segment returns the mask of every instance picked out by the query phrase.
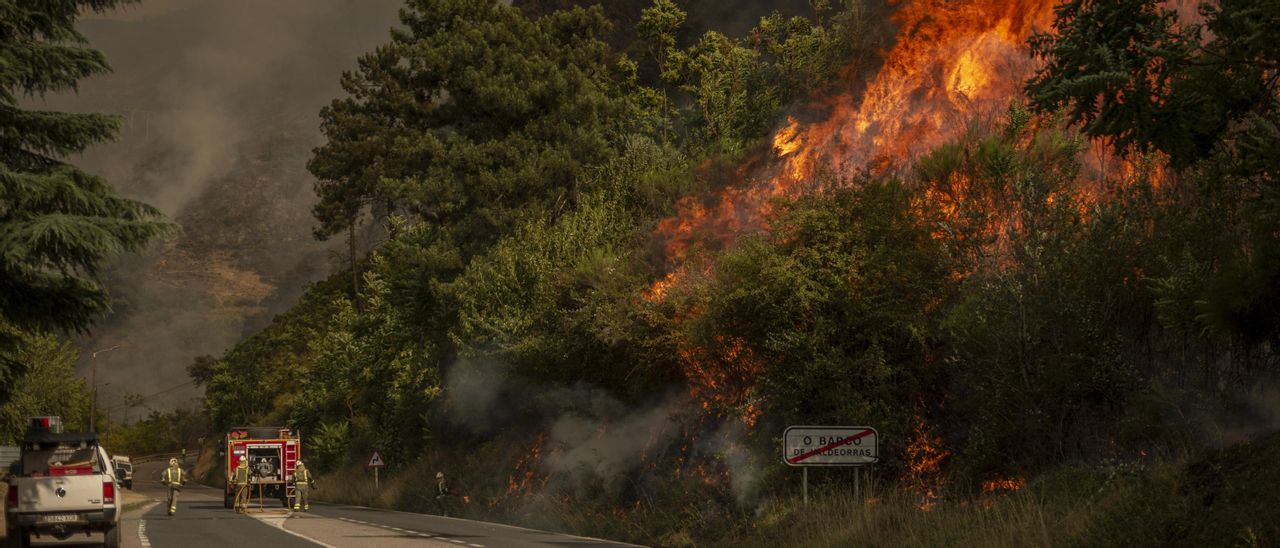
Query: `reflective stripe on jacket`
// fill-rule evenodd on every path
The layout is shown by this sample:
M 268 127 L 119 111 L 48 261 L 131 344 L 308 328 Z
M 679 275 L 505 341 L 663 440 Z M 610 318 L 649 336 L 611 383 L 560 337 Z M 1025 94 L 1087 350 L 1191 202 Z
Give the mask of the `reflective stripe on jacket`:
M 182 481 L 182 470 L 179 468 L 171 468 L 166 468 L 164 478 L 164 483 L 168 484 L 179 483 L 179 485 Z M 176 469 L 176 480 L 174 477 L 174 473 Z

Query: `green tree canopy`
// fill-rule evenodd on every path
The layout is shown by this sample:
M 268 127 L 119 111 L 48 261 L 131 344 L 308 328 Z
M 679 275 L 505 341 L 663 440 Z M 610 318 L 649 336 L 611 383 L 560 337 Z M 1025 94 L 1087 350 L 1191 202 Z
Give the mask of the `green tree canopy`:
M 598 38 L 609 27 L 600 10 L 575 8 L 530 20 L 518 9 L 490 0 L 411 0 L 400 13 L 404 28 L 393 29 L 391 42 L 360 58 L 359 69 L 343 75 L 342 85 L 351 96 L 335 101 L 322 112 L 322 129 L 329 141 L 317 149 L 309 168 L 317 177 L 319 236 L 330 235 L 349 226 L 364 205 L 382 198 L 429 224 L 446 228 L 467 257 L 479 252 L 509 230 L 522 215 L 554 215 L 572 204 L 580 190 L 579 168 L 607 160 L 630 117 L 609 50 Z
M 1154 149 L 1166 154 L 1171 165 L 1189 174 L 1203 207 L 1187 212 L 1194 215 L 1213 207 L 1236 211 L 1214 227 L 1234 243 L 1199 259 L 1216 265 L 1195 299 L 1208 329 L 1226 328 L 1254 339 L 1280 336 L 1280 214 L 1280 98 L 1280 33 L 1280 1 L 1230 0 L 1201 4 L 1199 21 L 1187 21 L 1157 0 L 1128 0 L 1108 2 L 1076 0 L 1059 5 L 1053 33 L 1033 37 L 1032 48 L 1047 63 L 1027 85 L 1033 104 L 1042 110 L 1063 110 L 1090 135 L 1108 139 L 1120 154 Z

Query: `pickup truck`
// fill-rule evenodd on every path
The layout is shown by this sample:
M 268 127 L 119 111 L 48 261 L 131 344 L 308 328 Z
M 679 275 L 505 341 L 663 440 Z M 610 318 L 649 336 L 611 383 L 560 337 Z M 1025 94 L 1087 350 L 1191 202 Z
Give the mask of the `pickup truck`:
M 48 536 L 62 541 L 78 535 L 90 536 L 102 532 L 104 546 L 115 548 L 120 544 L 120 505 L 118 483 L 107 452 L 99 444 L 95 433 L 60 433 L 47 430 L 33 430 L 28 432 L 21 449 L 21 457 L 8 481 L 5 504 L 6 537 L 10 548 L 28 548 L 33 539 L 45 540 Z
M 127 489 L 132 490 L 133 484 L 133 469 L 130 457 L 119 455 L 112 456 L 112 463 L 117 481 Z

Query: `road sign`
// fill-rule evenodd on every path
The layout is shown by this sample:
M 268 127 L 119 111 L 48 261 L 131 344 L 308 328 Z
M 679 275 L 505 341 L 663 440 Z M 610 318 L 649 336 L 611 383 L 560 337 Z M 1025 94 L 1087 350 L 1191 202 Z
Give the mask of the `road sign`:
M 382 457 L 379 452 L 375 450 L 368 462 L 367 467 L 376 468 L 384 467 L 385 463 Z
M 874 428 L 862 426 L 791 426 L 784 431 L 784 462 L 790 466 L 850 466 L 870 464 L 878 462 L 878 433 Z

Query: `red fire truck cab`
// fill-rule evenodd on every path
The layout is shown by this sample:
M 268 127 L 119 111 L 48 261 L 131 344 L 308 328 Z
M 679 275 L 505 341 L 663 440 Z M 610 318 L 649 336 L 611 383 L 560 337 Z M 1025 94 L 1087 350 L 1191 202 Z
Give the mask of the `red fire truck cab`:
M 250 502 L 279 500 L 284 507 L 290 507 L 294 496 L 294 471 L 299 458 L 301 442 L 298 434 L 284 427 L 233 427 L 227 434 L 225 441 L 225 470 L 226 484 L 224 500 L 224 508 L 233 508 L 235 494 L 234 471 L 241 461 L 247 459 L 250 473 Z

